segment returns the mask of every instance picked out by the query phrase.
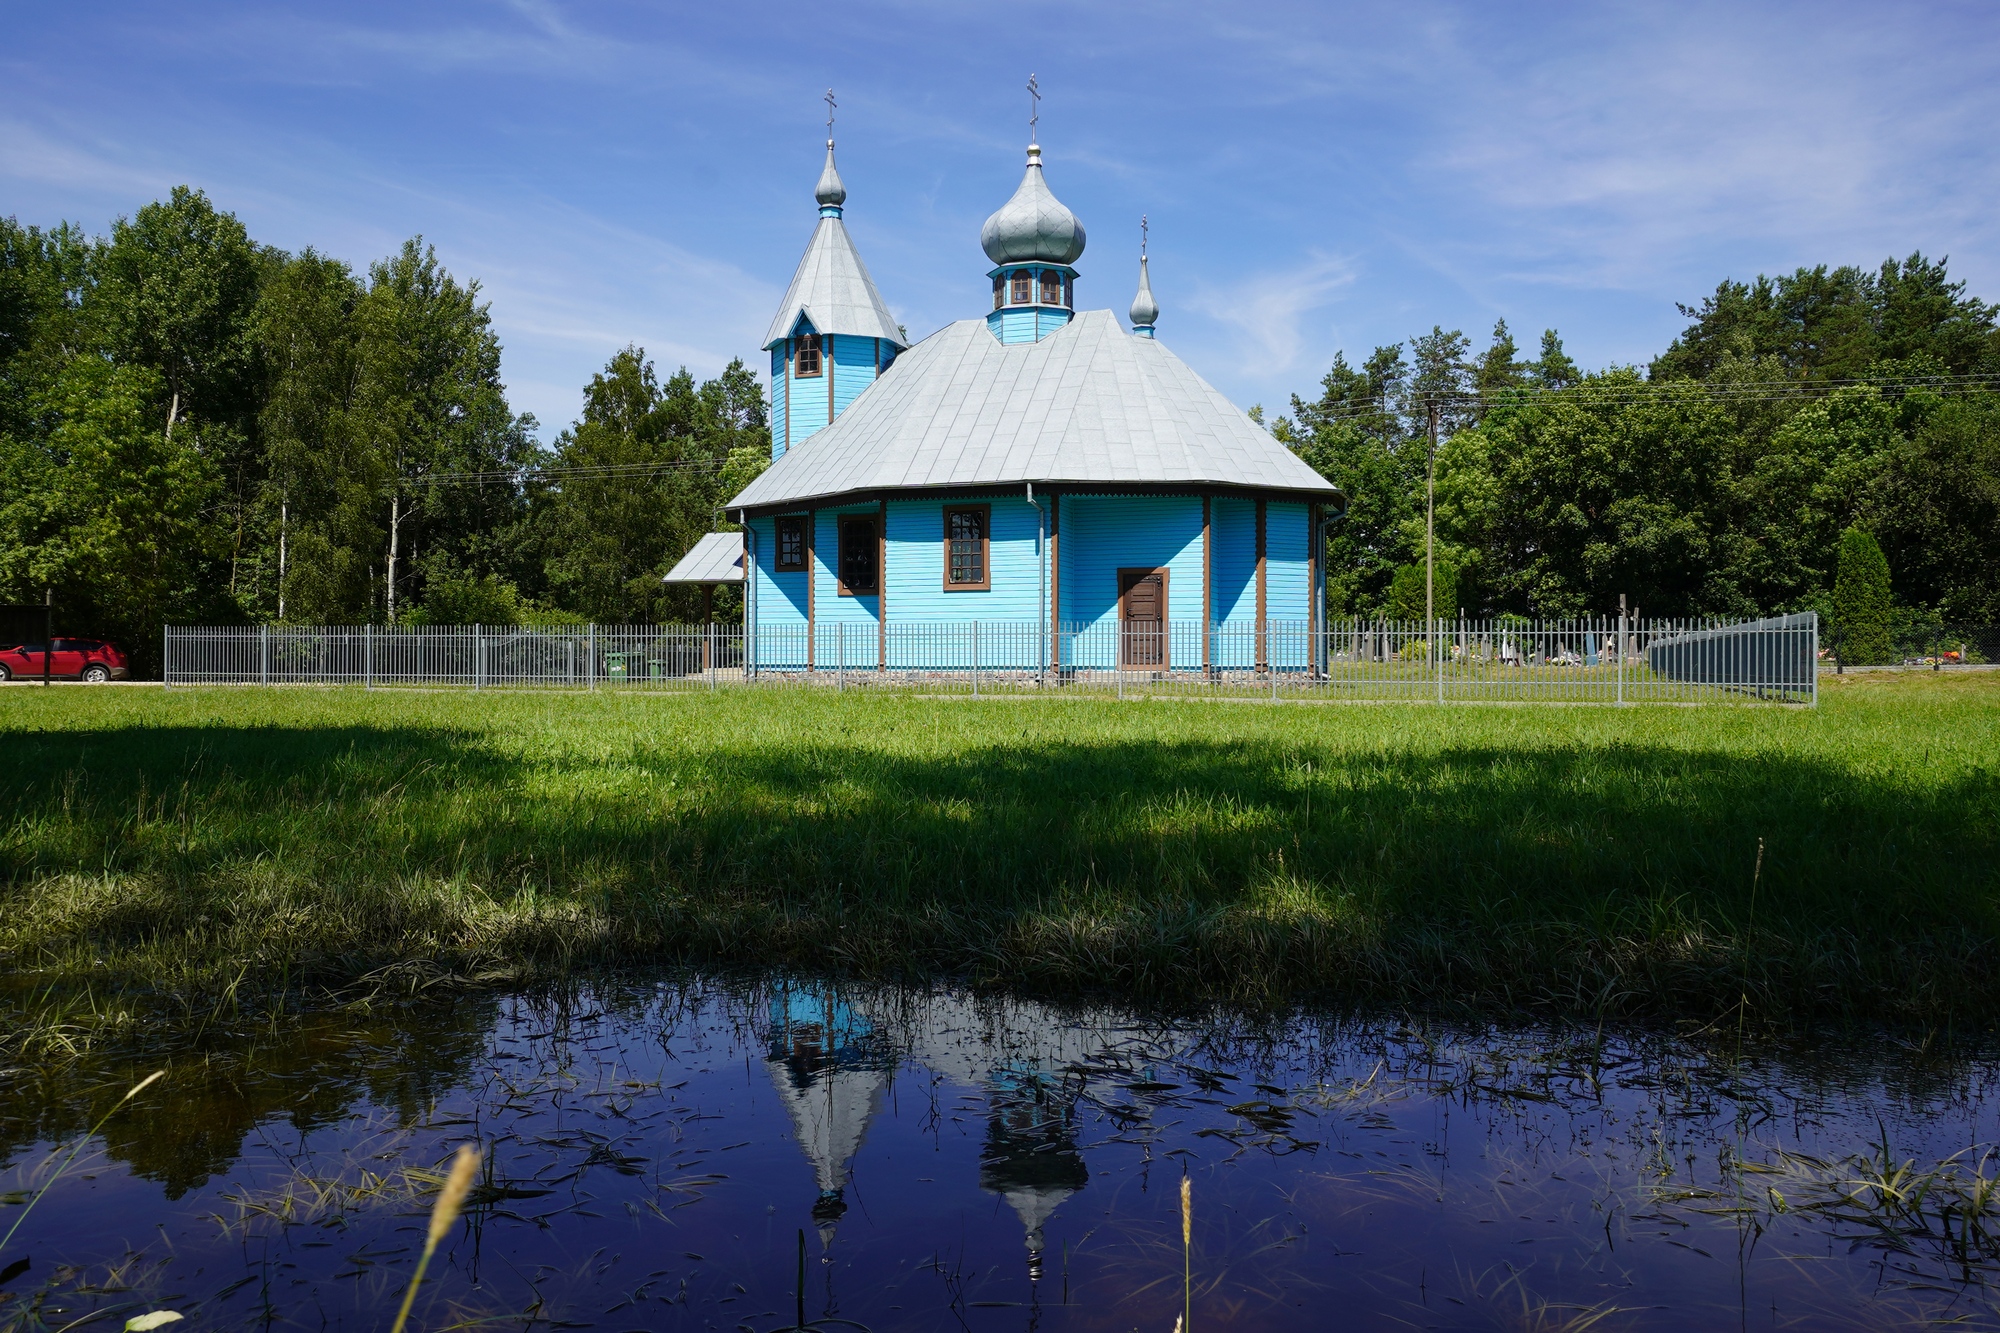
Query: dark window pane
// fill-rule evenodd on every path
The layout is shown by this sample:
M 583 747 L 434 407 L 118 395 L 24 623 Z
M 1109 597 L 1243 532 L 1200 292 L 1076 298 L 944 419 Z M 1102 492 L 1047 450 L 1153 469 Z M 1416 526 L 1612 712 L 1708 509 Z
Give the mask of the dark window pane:
M 800 377 L 819 376 L 822 372 L 820 337 L 815 334 L 808 334 L 800 337 L 797 341 L 794 375 Z
M 1011 292 L 1011 302 L 1015 304 L 1027 304 L 1032 301 L 1033 285 L 1031 273 L 1025 270 L 1018 270 L 1012 275 Z
M 876 573 L 877 555 L 875 523 L 873 519 L 848 519 L 842 521 L 840 543 L 841 581 L 847 592 L 854 594 L 873 593 L 876 589 Z
M 986 565 L 987 511 L 983 509 L 951 509 L 946 511 L 947 556 L 947 582 L 952 585 L 984 585 L 987 580 Z
M 993 281 L 993 306 L 996 310 L 1001 308 L 1005 303 L 1005 278 L 996 276 Z
M 1045 270 L 1041 275 L 1040 288 L 1040 303 L 1053 305 L 1061 303 L 1063 278 L 1059 272 Z
M 797 570 L 805 568 L 805 518 L 798 516 L 790 516 L 777 519 L 777 567 L 782 570 Z

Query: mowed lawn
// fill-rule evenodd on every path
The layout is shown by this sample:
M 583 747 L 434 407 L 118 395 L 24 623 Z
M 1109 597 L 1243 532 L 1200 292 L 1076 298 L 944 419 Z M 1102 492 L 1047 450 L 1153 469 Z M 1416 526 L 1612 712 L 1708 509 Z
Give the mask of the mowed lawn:
M 1857 675 L 1827 682 L 1821 708 L 1282 706 L 1151 701 L 939 700 L 826 693 L 580 694 L 75 687 L 1 689 L 0 956 L 18 984 L 177 996 L 343 987 L 360 978 L 514 977 L 641 960 L 780 967 L 878 977 L 948 974 L 996 984 L 1270 1003 L 1312 996 L 1429 1007 L 1777 1023 L 1820 1017 L 1976 1026 L 2000 1019 L 2000 675 Z

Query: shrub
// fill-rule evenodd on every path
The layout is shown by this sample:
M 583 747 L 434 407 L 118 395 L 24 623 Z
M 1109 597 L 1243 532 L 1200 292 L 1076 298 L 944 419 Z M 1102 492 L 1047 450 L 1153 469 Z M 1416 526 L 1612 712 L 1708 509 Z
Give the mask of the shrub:
M 1890 570 L 1880 546 L 1872 534 L 1852 526 L 1843 533 L 1831 606 L 1835 643 L 1845 664 L 1878 664 L 1892 662 Z

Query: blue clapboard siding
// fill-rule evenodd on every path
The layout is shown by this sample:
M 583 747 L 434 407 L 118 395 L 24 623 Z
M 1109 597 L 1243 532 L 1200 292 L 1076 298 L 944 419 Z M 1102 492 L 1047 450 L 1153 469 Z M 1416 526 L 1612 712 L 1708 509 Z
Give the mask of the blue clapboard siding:
M 1211 500 L 1212 568 L 1211 577 L 1212 621 L 1220 629 L 1212 636 L 1211 662 L 1218 667 L 1228 669 L 1249 668 L 1255 655 L 1254 625 L 1256 614 L 1256 507 L 1254 501 L 1226 495 Z
M 892 502 L 889 507 L 888 615 L 892 667 L 957 667 L 969 661 L 971 636 L 920 630 L 918 626 L 959 625 L 975 620 L 994 624 L 994 632 L 980 637 L 981 666 L 1032 666 L 1037 657 L 1029 637 L 1014 630 L 1039 623 L 1042 594 L 1037 549 L 1038 515 L 1022 496 L 987 496 L 957 500 Z M 990 591 L 946 591 L 944 587 L 943 509 L 958 502 L 990 505 Z
M 1037 311 L 1031 307 L 1013 307 L 990 313 L 986 318 L 989 326 L 1003 344 L 1029 343 L 1037 340 Z
M 1308 659 L 1306 628 L 1311 614 L 1309 509 L 1305 504 L 1272 501 L 1266 508 L 1266 615 L 1273 624 L 1267 651 L 1271 665 L 1282 670 L 1303 669 Z
M 829 345 L 835 339 L 822 339 L 822 375 L 805 378 L 791 377 L 788 382 L 791 410 L 788 447 L 795 446 L 830 422 L 828 397 Z M 794 330 L 794 336 L 813 331 L 812 327 L 802 316 Z
M 1055 332 L 1067 324 L 1072 319 L 1072 312 L 1066 309 L 1054 308 L 1042 308 L 1037 311 L 1036 320 L 1036 341 Z
M 844 515 L 878 516 L 880 507 L 872 504 L 817 511 L 813 560 L 816 660 L 822 666 L 834 666 L 843 648 L 847 665 L 875 667 L 879 660 L 877 620 L 878 599 L 875 595 L 843 596 L 839 593 L 837 572 L 838 550 L 838 519 Z
M 834 408 L 836 417 L 864 390 L 873 382 L 877 375 L 877 339 L 848 335 L 835 335 L 825 340 L 831 345 L 833 373 L 835 377 Z
M 804 571 L 777 572 L 774 517 L 753 518 L 749 524 L 755 556 L 753 571 L 757 637 L 755 660 L 759 666 L 781 669 L 803 667 L 807 577 Z
M 786 434 L 787 420 L 785 410 L 787 401 L 786 356 L 785 344 L 781 343 L 772 350 L 771 381 L 771 432 L 773 461 L 782 456 L 790 444 Z
M 1061 500 L 1061 618 L 1066 626 L 1116 625 L 1118 610 L 1117 571 L 1121 568 L 1168 568 L 1167 619 L 1200 622 L 1202 585 L 1201 502 L 1198 497 L 1164 496 L 1115 497 L 1065 494 Z M 1099 633 L 1082 636 L 1068 665 L 1110 667 L 1116 637 Z M 1173 666 L 1199 665 L 1198 645 L 1193 662 L 1182 661 L 1184 645 L 1176 638 Z

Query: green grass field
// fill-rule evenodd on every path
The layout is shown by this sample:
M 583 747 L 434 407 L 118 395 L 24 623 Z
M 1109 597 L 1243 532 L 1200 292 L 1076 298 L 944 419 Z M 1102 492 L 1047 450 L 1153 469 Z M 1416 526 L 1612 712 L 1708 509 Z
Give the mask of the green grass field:
M 1858 675 L 1827 683 L 1821 708 L 1539 708 L 932 700 L 819 694 L 599 695 L 13 687 L 0 692 L 7 764 L 0 788 L 0 953 L 20 995 L 66 995 L 89 1011 L 460 977 L 515 977 L 636 959 L 781 966 L 884 977 L 948 974 L 1001 984 L 1266 1003 L 1311 996 L 1449 1008 L 1782 1024 L 1813 1017 L 1977 1027 L 2000 1019 L 2000 676 Z

